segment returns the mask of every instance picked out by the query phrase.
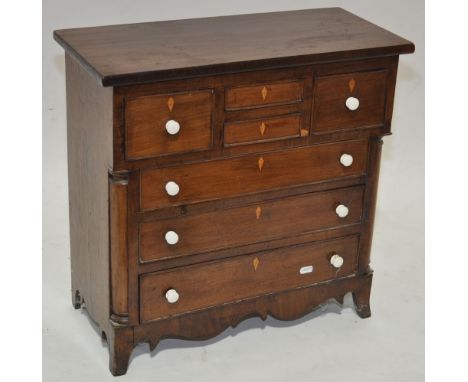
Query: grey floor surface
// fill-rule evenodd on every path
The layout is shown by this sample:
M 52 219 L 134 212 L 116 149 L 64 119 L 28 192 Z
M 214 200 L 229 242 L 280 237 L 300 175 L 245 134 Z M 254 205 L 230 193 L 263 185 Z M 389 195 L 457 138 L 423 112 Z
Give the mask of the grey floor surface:
M 67 27 L 255 12 L 341 5 L 345 8 L 415 42 L 418 53 L 401 57 L 394 110 L 393 135 L 384 139 L 382 163 L 371 266 L 375 269 L 371 300 L 373 316 L 363 321 L 355 314 L 350 296 L 346 296 L 343 308 L 334 303 L 297 321 L 280 322 L 270 318 L 265 322 L 255 318 L 244 321 L 235 329 L 229 329 L 212 340 L 201 342 L 165 340 L 150 354 L 147 345 L 140 345 L 135 349 L 127 375 L 118 379 L 122 381 L 314 381 L 401 381 L 416 382 L 424 380 L 424 62 L 424 1 L 357 1 L 350 3 L 343 1 L 252 1 L 235 4 L 211 1 L 185 2 L 139 1 L 82 1 L 78 3 L 45 0 L 43 24 L 44 117 L 43 140 L 43 381 L 115 381 L 108 371 L 108 350 L 85 313 L 71 308 L 66 153 L 66 130 L 63 51 L 52 40 L 52 30 Z

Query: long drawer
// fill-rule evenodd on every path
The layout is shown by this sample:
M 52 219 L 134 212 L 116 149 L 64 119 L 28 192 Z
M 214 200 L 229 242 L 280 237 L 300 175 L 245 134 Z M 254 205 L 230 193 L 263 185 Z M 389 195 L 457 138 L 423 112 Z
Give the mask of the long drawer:
M 220 304 L 331 280 L 353 274 L 357 268 L 358 236 L 352 236 L 328 241 L 295 246 L 208 263 L 190 266 L 163 272 L 140 275 L 140 321 L 146 322 L 160 318 L 206 308 Z
M 363 175 L 366 171 L 368 148 L 368 141 L 345 141 L 340 143 L 325 144 L 260 155 L 250 155 L 233 159 L 219 160 L 158 169 L 143 170 L 141 174 L 141 185 L 140 206 L 142 210 L 149 210 L 231 197 L 265 191 L 312 183 L 340 177 Z M 168 192 L 168 184 L 175 186 L 175 192 Z
M 210 212 L 188 216 L 141 223 L 139 229 L 139 245 L 140 261 L 145 262 L 166 259 L 235 247 L 271 240 L 298 235 L 317 230 L 336 228 L 347 225 L 361 222 L 364 186 L 313 193 L 266 202 L 248 206 Z

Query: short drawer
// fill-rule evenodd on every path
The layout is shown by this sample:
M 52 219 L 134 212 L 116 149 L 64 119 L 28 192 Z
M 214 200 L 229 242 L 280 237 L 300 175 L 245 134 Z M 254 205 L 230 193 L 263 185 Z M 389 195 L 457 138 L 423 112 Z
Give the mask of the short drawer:
M 356 273 L 357 266 L 358 236 L 352 236 L 323 242 L 311 243 L 268 251 L 209 263 L 195 265 L 164 272 L 147 274 L 140 276 L 140 320 L 144 322 L 231 302 L 336 279 Z
M 230 123 L 225 124 L 224 131 L 224 145 L 230 146 L 271 141 L 286 139 L 296 138 L 301 136 L 301 114 L 290 115 L 278 117 L 267 118 L 250 121 L 246 121 Z M 304 130 L 304 135 L 308 135 L 308 131 Z
M 273 105 L 278 104 L 285 104 L 303 101 L 303 82 L 299 81 L 293 81 L 291 82 L 268 83 L 227 88 L 225 95 L 225 106 L 226 110 L 233 110 L 247 108 L 253 108 Z
M 347 225 L 361 223 L 364 186 L 355 187 L 308 194 L 260 203 L 253 205 L 149 222 L 141 223 L 139 230 L 139 245 L 140 261 L 145 262 L 172 258 L 242 246 L 250 244 L 299 235 L 318 230 L 343 227 Z
M 141 97 L 128 99 L 125 101 L 126 155 L 128 159 L 134 159 L 209 149 L 212 141 L 212 124 L 213 90 Z
M 357 128 L 375 127 L 384 124 L 386 92 L 387 70 L 325 76 L 316 78 L 315 82 L 312 124 L 311 131 L 319 133 Z
M 368 148 L 368 141 L 347 141 L 331 144 L 326 144 L 259 155 L 250 155 L 238 158 L 183 165 L 159 169 L 142 170 L 140 185 L 141 189 L 140 206 L 142 210 L 149 210 L 243 195 L 269 190 L 287 188 L 341 177 L 362 175 L 366 171 Z M 177 185 L 176 192 L 168 193 L 167 184 Z M 351 159 L 351 163 L 342 161 L 344 155 Z

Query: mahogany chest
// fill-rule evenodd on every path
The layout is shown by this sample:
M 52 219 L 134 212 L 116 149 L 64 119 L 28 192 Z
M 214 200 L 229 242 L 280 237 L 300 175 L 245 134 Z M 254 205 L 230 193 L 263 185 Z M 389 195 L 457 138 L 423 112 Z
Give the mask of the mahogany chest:
M 111 373 L 124 375 L 134 345 L 147 341 L 153 349 L 161 338 L 207 339 L 245 318 L 255 316 L 292 320 L 301 317 L 329 299 L 340 301 L 351 291 L 359 317 L 370 317 L 369 301 L 372 277 L 370 257 L 382 137 L 390 133 L 394 94 L 399 54 L 414 52 L 414 44 L 339 8 L 321 9 L 59 30 L 53 36 L 65 49 L 66 69 L 72 297 L 75 308 L 84 305 L 109 344 Z

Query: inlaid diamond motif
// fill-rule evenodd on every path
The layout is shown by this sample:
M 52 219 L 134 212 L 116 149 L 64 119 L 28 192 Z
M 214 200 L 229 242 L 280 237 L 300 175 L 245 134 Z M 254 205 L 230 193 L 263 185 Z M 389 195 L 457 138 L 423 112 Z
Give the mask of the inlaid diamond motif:
M 355 80 L 353 78 L 349 81 L 348 85 L 351 93 L 353 92 L 356 84 Z
M 262 208 L 258 206 L 256 209 L 256 219 L 258 220 L 260 218 L 262 210 L 260 209 Z
M 167 105 L 170 112 L 172 112 L 174 105 L 175 102 L 173 98 L 171 97 L 170 97 L 167 102 Z
M 260 126 L 260 130 L 261 136 L 263 136 L 265 132 L 266 128 L 266 125 L 263 121 Z
M 258 161 L 258 167 L 260 172 L 261 172 L 264 165 L 264 161 L 263 157 L 260 157 Z
M 255 271 L 256 271 L 258 267 L 260 262 L 258 258 L 259 257 L 255 257 L 253 260 L 253 266 Z

